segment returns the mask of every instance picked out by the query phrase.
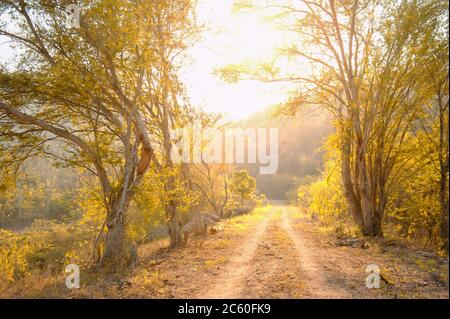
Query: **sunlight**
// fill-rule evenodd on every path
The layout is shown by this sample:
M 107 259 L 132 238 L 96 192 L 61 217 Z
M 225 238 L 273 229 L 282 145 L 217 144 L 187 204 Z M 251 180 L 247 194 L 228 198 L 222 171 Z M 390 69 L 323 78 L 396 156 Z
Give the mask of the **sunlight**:
M 207 111 L 223 113 L 230 119 L 242 119 L 254 112 L 261 111 L 265 108 L 284 100 L 285 94 L 281 93 L 285 85 L 279 84 L 266 84 L 254 81 L 245 81 L 231 84 L 225 83 L 214 74 L 214 70 L 229 64 L 246 62 L 250 64 L 260 61 L 270 60 L 276 48 L 282 46 L 285 41 L 285 34 L 264 21 L 263 15 L 232 12 L 233 0 L 227 0 L 216 2 L 201 0 L 197 10 L 199 23 L 207 26 L 207 30 L 203 33 L 202 40 L 188 51 L 187 55 L 191 59 L 192 63 L 183 69 L 182 78 L 186 84 L 192 104 L 201 107 Z
M 188 314 L 213 318 L 228 314 L 281 317 L 280 310 L 300 314 L 305 303 L 293 299 L 449 299 L 449 55 L 448 0 L 343 0 L 160 0 L 142 1 L 104 0 L 56 1 L 28 0 L 0 0 L 0 299 L 146 299 L 145 307 L 160 305 L 159 312 L 178 317 Z M 279 307 L 277 299 L 290 300 Z

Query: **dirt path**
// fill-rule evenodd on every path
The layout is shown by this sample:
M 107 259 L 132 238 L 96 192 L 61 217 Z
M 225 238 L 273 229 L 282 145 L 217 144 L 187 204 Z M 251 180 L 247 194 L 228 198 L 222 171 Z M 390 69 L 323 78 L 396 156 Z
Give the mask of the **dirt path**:
M 207 291 L 200 294 L 197 298 L 220 298 L 224 299 L 229 298 L 236 298 L 236 297 L 242 289 L 242 280 L 248 273 L 250 266 L 250 262 L 254 257 L 256 250 L 267 227 L 268 222 L 272 219 L 273 212 L 266 215 L 253 232 L 249 234 L 243 241 L 241 246 L 236 251 L 237 254 L 231 259 L 227 268 L 223 273 L 220 278 L 216 279 L 216 284 Z
M 275 207 L 243 242 L 241 246 L 236 249 L 236 254 L 230 261 L 223 273 L 215 280 L 216 284 L 209 288 L 207 292 L 197 296 L 200 298 L 347 298 L 351 296 L 346 293 L 345 289 L 327 278 L 314 258 L 314 243 L 307 241 L 292 229 L 290 216 L 286 207 Z
M 393 245 L 382 241 L 368 241 L 366 247 L 341 247 L 334 244 L 334 233 L 321 230 L 320 226 L 294 207 L 284 206 L 267 206 L 256 210 L 251 214 L 225 220 L 214 226 L 217 232 L 204 237 L 194 237 L 185 248 L 172 251 L 166 250 L 167 243 L 163 240 L 150 243 L 141 247 L 139 253 L 140 264 L 132 270 L 113 276 L 83 272 L 81 289 L 69 290 L 65 287 L 64 276 L 39 278 L 35 281 L 25 281 L 4 293 L 9 296 L 33 298 L 232 298 L 442 298 L 448 298 L 448 259 L 422 254 L 408 246 Z M 387 281 L 381 283 L 380 289 L 368 289 L 365 284 L 367 274 L 364 269 L 371 264 L 376 264 Z
M 350 298 L 350 294 L 345 291 L 345 288 L 332 281 L 332 278 L 327 278 L 323 271 L 321 265 L 315 260 L 315 252 L 316 248 L 314 242 L 306 240 L 302 235 L 302 233 L 294 231 L 291 225 L 291 221 L 287 207 L 282 207 L 282 225 L 283 229 L 292 241 L 300 263 L 307 286 L 312 293 L 309 297 L 318 298 Z
M 407 249 L 397 250 L 371 243 L 369 247 L 340 247 L 332 245 L 332 236 L 318 233 L 316 225 L 299 213 L 297 208 L 286 206 L 275 206 L 254 229 L 249 231 L 238 246 L 230 247 L 226 252 L 232 255 L 230 260 L 211 282 L 205 293 L 197 294 L 197 297 L 208 298 L 414 298 L 421 297 L 444 298 L 448 297 L 448 278 L 442 275 L 448 272 L 448 264 L 442 263 L 435 264 L 435 259 L 408 258 L 415 255 Z M 368 264 L 375 264 L 379 266 L 383 275 L 387 282 L 382 282 L 380 289 L 368 289 L 365 284 L 367 274 L 365 270 Z M 435 266 L 426 268 L 420 265 L 428 263 Z

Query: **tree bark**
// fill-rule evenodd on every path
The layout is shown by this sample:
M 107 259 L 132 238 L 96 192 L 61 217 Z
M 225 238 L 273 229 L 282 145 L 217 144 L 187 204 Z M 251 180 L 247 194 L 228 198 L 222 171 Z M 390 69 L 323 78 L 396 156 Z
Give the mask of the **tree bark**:
M 352 179 L 350 165 L 351 153 L 351 133 L 349 128 L 346 128 L 346 124 L 341 124 L 341 171 L 343 184 L 343 188 L 345 196 L 349 205 L 349 208 L 351 215 L 358 227 L 362 230 L 364 225 L 361 209 L 360 205 L 357 199 L 354 191 Z
M 373 236 L 382 236 L 383 234 L 382 228 L 383 226 L 382 221 L 383 217 L 383 213 L 382 212 L 377 210 L 378 211 L 375 211 L 373 218 Z
M 446 116 L 448 122 L 448 101 L 446 105 L 442 102 L 442 96 L 438 93 L 439 115 L 439 151 L 440 191 L 440 236 L 443 243 L 443 249 L 448 252 L 449 248 L 449 205 L 447 181 L 447 176 L 449 168 L 448 147 L 448 130 L 448 125 L 446 128 Z
M 121 266 L 128 266 L 132 260 L 131 259 L 131 251 L 127 245 L 126 224 L 126 217 L 132 197 L 130 192 L 123 188 L 119 194 L 120 194 L 114 202 L 111 209 L 108 214 L 106 222 L 107 230 L 105 236 L 105 249 L 98 266 L 107 269 L 117 269 Z
M 441 215 L 440 228 L 441 238 L 443 242 L 443 249 L 448 252 L 449 248 L 449 207 L 448 198 L 445 198 L 447 196 L 447 195 L 440 196 L 444 198 L 443 200 L 441 197 Z
M 229 195 L 228 194 L 228 183 L 227 178 L 228 178 L 226 174 L 225 173 L 224 180 L 224 187 L 225 197 L 222 204 L 220 211 L 220 218 L 223 218 L 225 208 L 227 204 Z
M 128 254 L 125 243 L 126 241 L 126 236 L 125 223 L 123 215 L 118 213 L 114 214 L 119 218 L 113 220 L 113 222 L 109 223 L 107 233 L 106 231 L 105 246 L 105 251 L 100 262 L 100 266 L 107 268 L 110 266 L 115 266 L 120 265 L 126 263 L 128 259 Z
M 374 236 L 383 236 L 383 220 L 385 208 L 386 208 L 387 196 L 385 188 L 385 180 L 381 173 L 378 169 L 375 176 L 371 176 L 376 180 L 374 181 L 376 188 L 372 190 L 374 199 L 373 204 L 374 217 L 373 220 L 373 226 Z M 377 158 L 377 163 L 374 165 L 378 165 L 379 169 L 381 166 L 381 162 L 380 158 Z M 378 195 L 378 200 L 376 199 Z
M 169 241 L 169 248 L 174 249 L 182 246 L 183 242 L 182 234 L 181 229 L 179 218 L 176 206 L 174 202 L 170 200 L 166 207 L 166 211 L 168 223 Z

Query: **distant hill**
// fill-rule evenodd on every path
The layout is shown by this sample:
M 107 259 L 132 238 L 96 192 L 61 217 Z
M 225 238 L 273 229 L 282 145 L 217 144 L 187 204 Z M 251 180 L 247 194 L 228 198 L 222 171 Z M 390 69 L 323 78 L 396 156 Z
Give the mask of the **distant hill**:
M 278 128 L 279 142 L 279 147 L 278 170 L 276 174 L 266 175 L 260 175 L 258 170 L 259 165 L 253 164 L 237 165 L 241 168 L 247 169 L 257 180 L 257 186 L 259 191 L 265 194 L 269 199 L 289 199 L 287 193 L 292 189 L 296 188 L 299 184 L 310 182 L 319 172 L 323 154 L 319 150 L 325 141 L 326 137 L 334 131 L 329 115 L 316 109 L 311 109 L 294 117 L 275 115 L 273 109 L 269 109 L 263 112 L 259 112 L 254 114 L 245 120 L 234 123 L 233 126 L 246 128 L 249 127 L 262 128 L 260 127 L 269 128 L 274 127 Z

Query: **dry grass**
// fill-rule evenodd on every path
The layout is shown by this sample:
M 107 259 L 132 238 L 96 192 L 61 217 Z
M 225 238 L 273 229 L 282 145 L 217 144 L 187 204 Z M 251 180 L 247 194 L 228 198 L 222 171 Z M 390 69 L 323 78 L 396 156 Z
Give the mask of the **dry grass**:
M 399 247 L 386 245 L 385 241 L 377 239 L 367 239 L 368 248 L 350 247 L 341 247 L 333 245 L 334 234 L 323 232 L 316 223 L 305 221 L 294 223 L 294 229 L 314 243 L 316 248 L 316 258 L 324 267 L 330 278 L 338 278 L 348 289 L 354 298 L 448 298 L 449 294 L 448 285 L 448 260 L 435 256 L 423 256 L 411 247 L 403 246 Z M 379 266 L 382 275 L 389 283 L 381 281 L 381 289 L 367 289 L 364 284 L 367 274 L 365 270 L 368 264 L 375 264 Z
M 83 268 L 81 272 L 81 289 L 70 290 L 65 287 L 65 273 L 36 272 L 8 287 L 1 287 L 0 297 L 7 298 L 191 298 L 200 294 L 215 284 L 218 277 L 228 269 L 231 257 L 239 255 L 239 249 L 257 228 L 268 212 L 273 211 L 272 217 L 251 261 L 250 266 L 243 279 L 243 295 L 247 297 L 298 298 L 308 297 L 310 292 L 301 269 L 301 264 L 290 239 L 280 226 L 280 209 L 271 207 L 263 207 L 250 214 L 236 217 L 222 222 L 214 227 L 219 231 L 213 235 L 192 238 L 186 248 L 170 251 L 166 249 L 168 243 L 167 239 L 158 240 L 144 245 L 139 248 L 140 263 L 133 269 L 112 275 L 101 274 Z M 333 245 L 333 232 L 321 230 L 300 211 L 290 207 L 289 212 L 293 230 L 298 233 L 309 243 L 307 252 L 312 255 L 327 277 L 333 279 L 333 284 L 342 286 L 355 298 L 448 298 L 448 262 L 441 258 L 426 256 L 417 251 L 405 246 L 388 245 L 382 241 L 369 241 L 366 249 L 351 247 L 338 247 Z M 365 287 L 365 267 L 369 264 L 377 264 L 389 284 L 383 283 L 381 289 L 370 290 Z

